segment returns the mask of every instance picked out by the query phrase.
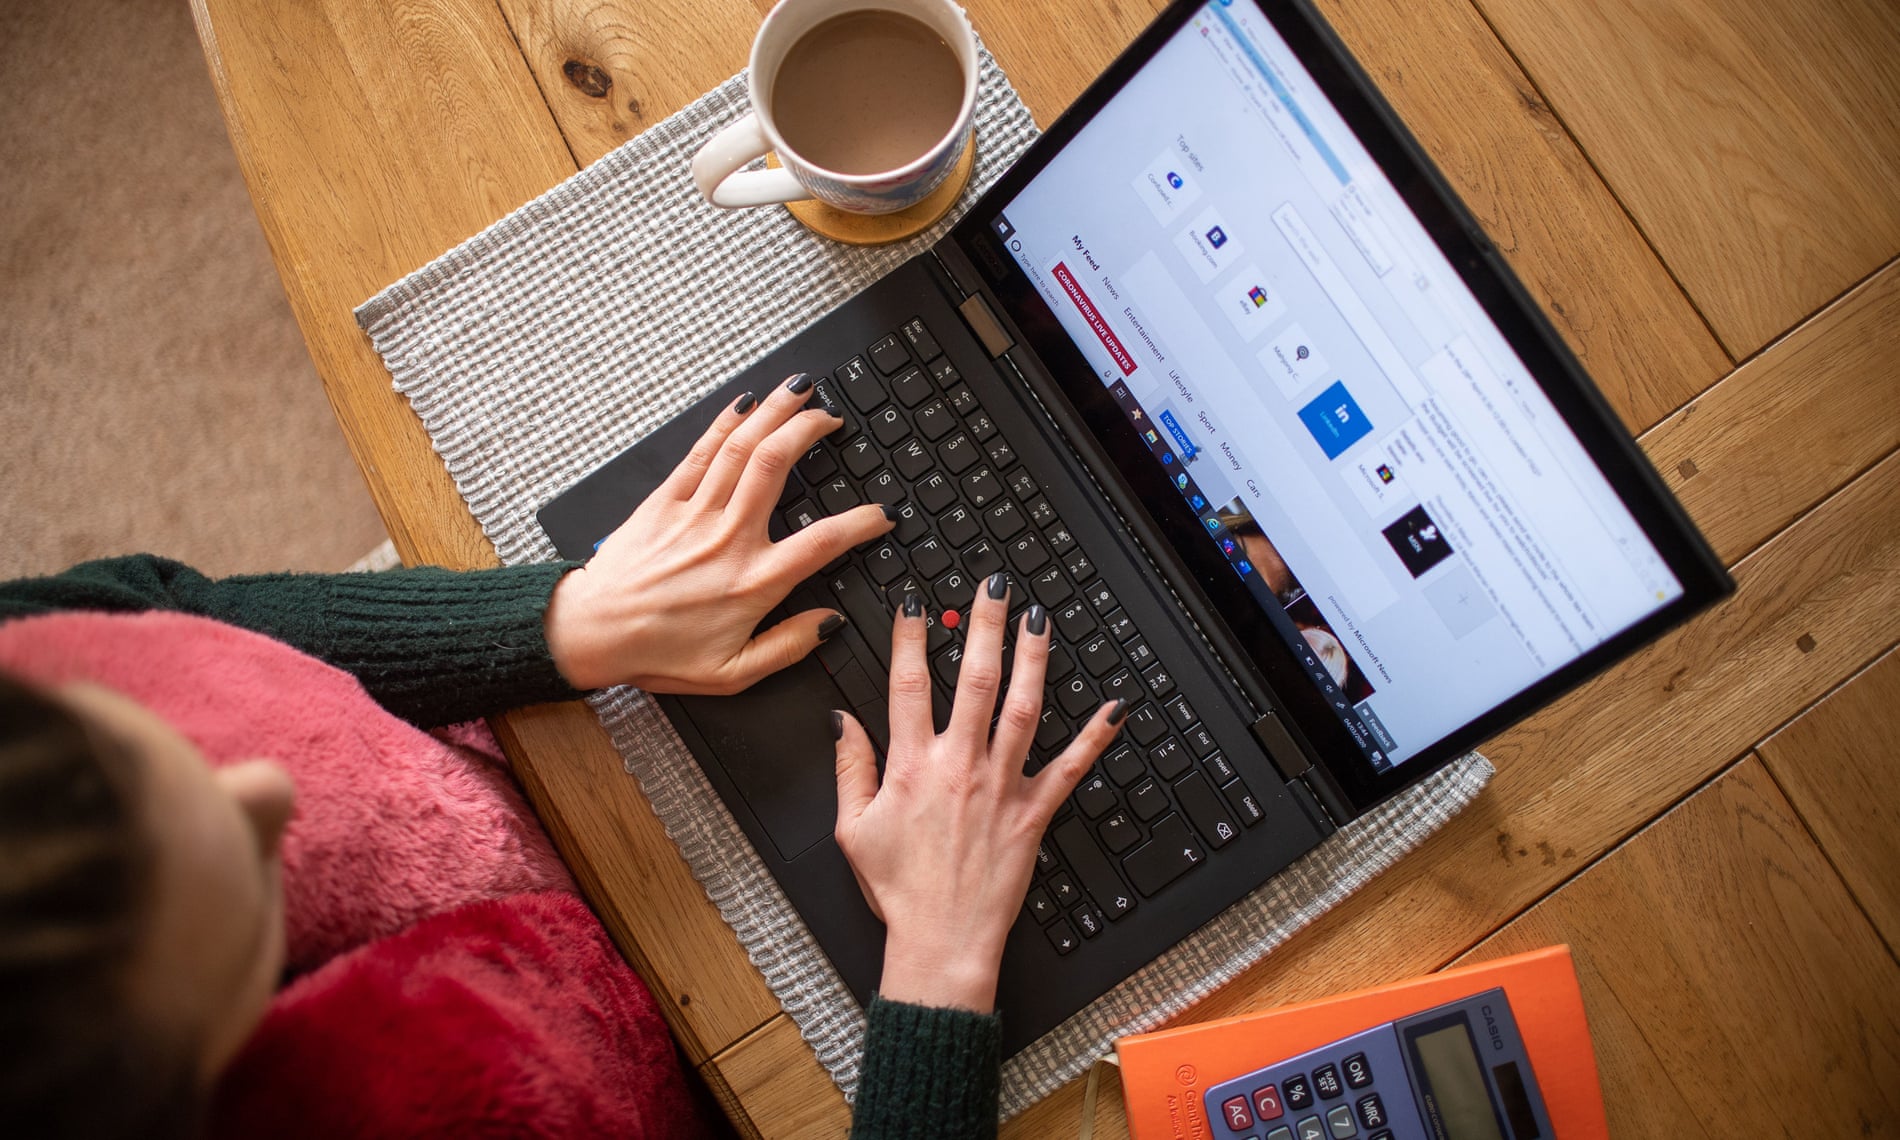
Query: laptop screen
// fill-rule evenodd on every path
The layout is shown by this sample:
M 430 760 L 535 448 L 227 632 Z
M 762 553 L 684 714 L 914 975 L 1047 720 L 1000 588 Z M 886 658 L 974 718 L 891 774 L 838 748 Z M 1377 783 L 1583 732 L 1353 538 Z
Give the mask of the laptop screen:
M 1278 32 L 1251 4 L 1215 0 L 1196 12 L 1023 189 L 986 220 L 1139 435 L 1157 464 L 1375 770 L 1385 772 L 1683 595 L 1681 584 L 1519 357 Z

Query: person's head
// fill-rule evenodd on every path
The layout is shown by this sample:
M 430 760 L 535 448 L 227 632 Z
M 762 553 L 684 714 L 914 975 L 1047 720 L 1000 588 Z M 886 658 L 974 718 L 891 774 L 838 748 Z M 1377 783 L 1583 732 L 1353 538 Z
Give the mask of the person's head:
M 161 1135 L 193 1131 L 211 1085 L 258 1023 L 277 984 L 285 950 L 277 849 L 295 795 L 288 777 L 272 763 L 253 761 L 213 770 L 193 745 L 136 702 L 98 686 L 77 683 L 44 693 L 0 674 L 0 1117 L 24 1135 Z

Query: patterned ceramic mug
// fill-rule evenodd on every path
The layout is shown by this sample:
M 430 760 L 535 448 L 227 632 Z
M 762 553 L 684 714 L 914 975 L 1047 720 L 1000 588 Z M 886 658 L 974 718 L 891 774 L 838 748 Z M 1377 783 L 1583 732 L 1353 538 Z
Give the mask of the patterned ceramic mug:
M 970 141 L 979 73 L 976 39 L 964 11 L 950 0 L 782 0 L 764 20 L 750 52 L 747 84 L 752 110 L 709 140 L 692 160 L 692 174 L 701 193 L 716 207 L 738 208 L 816 198 L 842 210 L 865 214 L 891 213 L 912 206 L 930 194 L 956 166 Z M 832 17 L 867 9 L 893 11 L 921 22 L 940 36 L 957 58 L 964 82 L 960 107 L 953 127 L 928 149 L 896 168 L 871 174 L 846 174 L 826 169 L 799 156 L 786 143 L 774 122 L 770 96 L 786 53 L 805 33 Z M 740 170 L 769 151 L 776 152 L 780 167 Z

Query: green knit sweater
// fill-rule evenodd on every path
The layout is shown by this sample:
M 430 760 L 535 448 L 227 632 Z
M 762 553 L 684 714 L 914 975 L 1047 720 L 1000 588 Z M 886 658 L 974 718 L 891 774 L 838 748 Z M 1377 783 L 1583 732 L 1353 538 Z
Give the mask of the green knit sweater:
M 427 567 L 362 574 L 279 574 L 210 579 L 177 562 L 143 555 L 84 563 L 58 576 L 0 583 L 0 620 L 73 610 L 124 612 L 165 610 L 199 614 L 273 637 L 356 676 L 371 696 L 391 712 L 423 728 L 457 723 L 524 705 L 578 698 L 555 668 L 545 642 L 544 615 L 554 585 L 575 563 L 551 563 L 463 573 Z M 862 1140 L 989 1137 L 997 1132 L 1001 1026 L 997 1017 L 879 1000 L 872 1003 L 851 1136 Z

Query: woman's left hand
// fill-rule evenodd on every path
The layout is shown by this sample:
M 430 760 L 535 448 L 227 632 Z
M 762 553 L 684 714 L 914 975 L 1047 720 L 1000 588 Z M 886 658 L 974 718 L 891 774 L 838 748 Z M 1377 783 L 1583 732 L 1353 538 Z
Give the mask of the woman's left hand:
M 806 610 L 753 637 L 757 624 L 799 583 L 851 548 L 888 532 L 894 523 L 877 504 L 860 505 L 772 543 L 766 529 L 791 469 L 812 445 L 839 426 L 839 420 L 823 409 L 805 409 L 812 381 L 801 373 L 781 385 L 759 404 L 748 394 L 721 413 L 677 469 L 606 539 L 590 562 L 564 576 L 553 591 L 544 625 L 556 668 L 577 689 L 628 683 L 653 692 L 730 695 L 797 661 L 842 624 L 843 617 L 829 608 Z

